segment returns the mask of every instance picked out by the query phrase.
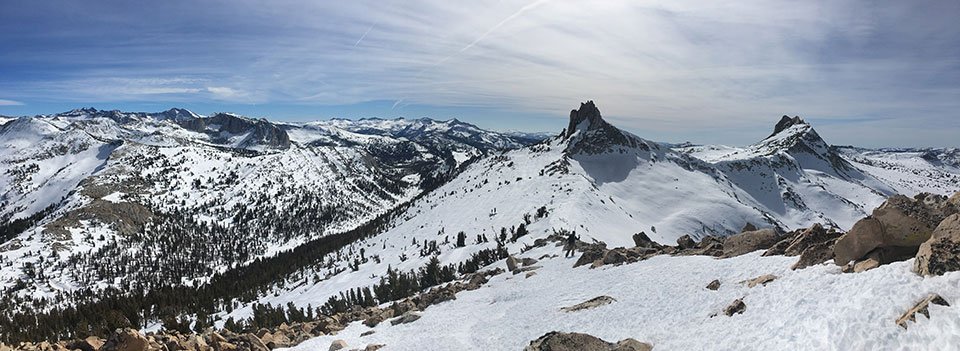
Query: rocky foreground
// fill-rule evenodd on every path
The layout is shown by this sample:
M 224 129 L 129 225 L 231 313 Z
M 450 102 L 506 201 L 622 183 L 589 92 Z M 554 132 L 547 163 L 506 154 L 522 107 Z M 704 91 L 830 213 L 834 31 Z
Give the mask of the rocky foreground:
M 688 256 L 699 255 L 725 259 L 764 249 L 764 256 L 778 255 L 798 257 L 791 269 L 798 270 L 832 261 L 848 273 L 864 272 L 889 263 L 915 258 L 914 269 L 918 275 L 937 275 L 960 270 L 960 192 L 950 197 L 922 194 L 913 197 L 893 196 L 844 234 L 817 224 L 808 228 L 781 234 L 772 229 L 759 229 L 748 223 L 740 234 L 724 238 L 708 236 L 696 241 L 688 236 L 681 237 L 675 245 L 663 245 L 652 241 L 643 233 L 634 234 L 635 247 L 607 249 L 603 243 L 577 242 L 577 250 L 582 253 L 573 265 L 595 268 L 636 263 L 658 255 Z M 539 260 L 550 259 L 556 256 L 524 257 L 523 253 L 537 247 L 563 245 L 560 235 L 535 241 L 535 245 L 506 260 L 507 271 L 497 268 L 469 275 L 465 279 L 432 289 L 420 295 L 380 307 L 357 308 L 332 316 L 323 316 L 314 321 L 264 329 L 236 332 L 224 330 L 185 335 L 174 332 L 148 333 L 144 335 L 133 329 L 118 330 L 106 339 L 91 337 L 81 340 L 19 344 L 12 347 L 0 344 L 0 351 L 19 350 L 100 350 L 111 351 L 250 350 L 263 351 L 294 346 L 316 336 L 335 335 L 349 324 L 358 321 L 370 329 L 386 321 L 393 325 L 415 323 L 420 317 L 419 312 L 434 304 L 454 300 L 459 292 L 480 289 L 491 277 L 508 271 L 518 278 L 529 278 L 537 274 Z M 583 333 L 554 331 L 530 341 L 524 350 L 651 350 L 655 345 L 628 338 L 616 342 L 608 341 Z M 907 329 L 919 314 L 929 317 L 929 305 L 950 306 L 950 302 L 935 292 L 911 306 L 903 306 L 903 316 L 889 322 Z M 572 313 L 616 302 L 615 297 L 598 296 L 561 310 Z M 709 317 L 742 315 L 749 307 L 742 299 L 737 299 Z M 778 279 L 777 275 L 765 274 L 739 283 L 752 288 L 766 285 Z M 329 344 L 329 350 L 347 349 L 347 344 L 340 339 Z M 722 285 L 718 279 L 706 285 L 705 289 L 716 290 Z M 363 350 L 375 350 L 388 345 L 370 343 Z M 369 329 L 364 335 L 375 333 Z

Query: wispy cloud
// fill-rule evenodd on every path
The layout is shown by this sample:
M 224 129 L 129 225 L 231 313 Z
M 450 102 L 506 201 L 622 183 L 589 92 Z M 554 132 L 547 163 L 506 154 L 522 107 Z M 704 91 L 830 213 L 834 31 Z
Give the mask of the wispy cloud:
M 23 103 L 16 101 L 12 100 L 0 99 L 0 106 L 16 106 L 23 105 Z
M 960 79 L 960 28 L 954 24 L 960 4 L 933 3 L 746 0 L 734 2 L 671 1 L 481 0 L 468 3 L 423 0 L 326 2 L 278 1 L 267 7 L 253 0 L 228 3 L 152 3 L 142 8 L 91 4 L 58 6 L 39 4 L 8 6 L 0 17 L 0 44 L 19 49 L 0 53 L 0 72 L 37 72 L 4 75 L 0 95 L 19 101 L 59 99 L 66 101 L 216 101 L 241 104 L 349 104 L 367 101 L 395 101 L 390 110 L 402 110 L 407 104 L 478 108 L 562 117 L 582 99 L 596 99 L 603 112 L 627 128 L 677 139 L 695 132 L 729 142 L 749 142 L 731 130 L 766 127 L 776 117 L 785 114 L 839 121 L 881 117 L 887 127 L 912 124 L 919 117 L 950 126 L 960 108 L 956 93 Z M 878 138 L 893 133 L 863 121 Z

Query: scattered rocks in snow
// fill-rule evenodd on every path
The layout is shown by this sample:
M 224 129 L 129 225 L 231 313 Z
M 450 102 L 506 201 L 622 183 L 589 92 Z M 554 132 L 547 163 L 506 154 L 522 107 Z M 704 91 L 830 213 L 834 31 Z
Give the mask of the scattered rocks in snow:
M 522 267 L 512 272 L 515 275 L 526 272 L 530 272 L 542 268 L 542 266 L 529 266 L 525 267 Z
M 385 344 L 368 344 L 364 349 L 364 351 L 375 351 L 386 346 Z
M 361 337 L 371 335 L 377 332 L 374 330 L 369 330 L 360 334 Z
M 506 259 L 506 262 L 507 270 L 512 272 L 517 270 L 517 261 L 515 257 L 511 255 Z
M 413 312 L 407 312 L 401 316 L 391 321 L 391 325 L 407 324 L 415 321 L 421 318 L 420 314 Z
M 724 314 L 728 316 L 732 316 L 735 314 L 741 314 L 745 311 L 746 307 L 745 303 L 743 302 L 741 297 L 741 299 L 736 299 L 731 305 L 727 306 L 724 310 Z
M 531 342 L 529 346 L 525 347 L 523 351 L 629 351 L 647 351 L 652 350 L 652 345 L 629 338 L 616 343 L 611 343 L 590 335 L 581 333 L 569 333 L 552 331 Z
M 343 340 L 341 339 L 337 339 L 339 340 L 334 340 L 331 344 L 328 350 L 333 351 L 343 349 L 347 347 L 347 343 Z
M 536 272 L 528 272 L 525 276 L 525 278 L 529 278 L 537 274 Z
M 565 307 L 561 308 L 562 311 L 567 312 L 573 312 L 596 307 L 616 302 L 616 299 L 609 296 L 599 296 L 586 301 L 569 307 Z
M 933 294 L 915 305 L 915 306 L 906 312 L 899 318 L 896 321 L 897 324 L 907 330 L 907 321 L 915 322 L 915 316 L 917 312 L 929 318 L 929 312 L 928 308 L 930 303 L 943 306 L 950 306 L 949 303 L 937 294 Z
M 936 228 L 929 239 L 921 245 L 916 255 L 915 266 L 916 272 L 922 275 L 941 275 L 947 272 L 960 270 L 960 214 L 954 214 L 943 220 Z M 950 199 L 959 198 L 960 191 Z
M 779 239 L 778 234 L 772 229 L 767 228 L 758 230 L 741 233 L 726 238 L 723 243 L 723 257 L 733 257 L 745 254 L 756 250 L 767 249 L 776 244 Z
M 742 284 L 747 284 L 749 288 L 752 288 L 759 284 L 764 286 L 768 283 L 779 278 L 775 275 L 771 274 L 767 274 L 740 282 Z
M 742 227 L 741 232 L 742 233 L 744 232 L 755 231 L 759 229 L 751 223 L 750 222 L 746 222 L 746 224 Z
M 683 235 L 677 239 L 678 249 L 681 250 L 687 249 L 691 249 L 696 247 L 696 242 L 688 235 Z
M 707 289 L 715 291 L 718 290 L 721 284 L 719 280 L 714 280 L 706 286 Z
M 531 266 L 539 262 L 538 261 L 538 260 L 531 258 L 522 258 L 521 261 L 522 265 L 525 266 Z

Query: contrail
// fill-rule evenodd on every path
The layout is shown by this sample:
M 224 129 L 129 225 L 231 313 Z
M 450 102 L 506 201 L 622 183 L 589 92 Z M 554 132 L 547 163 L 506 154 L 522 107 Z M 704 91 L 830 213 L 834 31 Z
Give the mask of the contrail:
M 359 45 L 359 44 L 370 32 L 379 22 L 379 19 L 371 25 L 362 35 L 356 42 L 353 46 L 355 47 Z
M 508 22 L 528 11 L 529 11 L 547 2 L 549 0 L 539 0 L 523 7 L 516 12 L 509 16 L 504 19 L 492 27 L 475 40 L 458 51 L 457 54 L 461 53 L 471 48 L 484 39 L 490 34 L 498 29 Z
M 548 0 L 538 0 L 521 8 L 517 11 L 499 22 L 466 46 L 465 46 L 455 53 L 439 60 L 430 66 L 420 71 L 416 76 L 419 76 L 430 68 L 437 66 L 465 51 L 471 48 L 483 40 L 490 34 L 498 29 L 510 21 L 519 16 L 548 2 Z

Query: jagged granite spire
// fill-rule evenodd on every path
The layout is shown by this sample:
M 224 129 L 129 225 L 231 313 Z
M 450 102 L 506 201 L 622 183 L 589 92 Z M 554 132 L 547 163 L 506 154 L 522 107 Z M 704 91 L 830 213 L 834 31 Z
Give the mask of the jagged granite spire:
M 809 125 L 798 116 L 791 118 L 787 115 L 783 115 L 780 121 L 776 124 L 774 132 L 769 136 L 771 137 L 775 135 L 792 126 L 799 124 L 804 124 Z
M 636 138 L 629 137 L 617 128 L 604 121 L 599 110 L 592 100 L 581 104 L 579 109 L 572 110 L 570 114 L 570 121 L 563 138 L 571 138 L 567 151 L 571 153 L 585 152 L 590 153 L 598 153 L 607 151 L 616 145 L 632 147 L 638 147 Z

